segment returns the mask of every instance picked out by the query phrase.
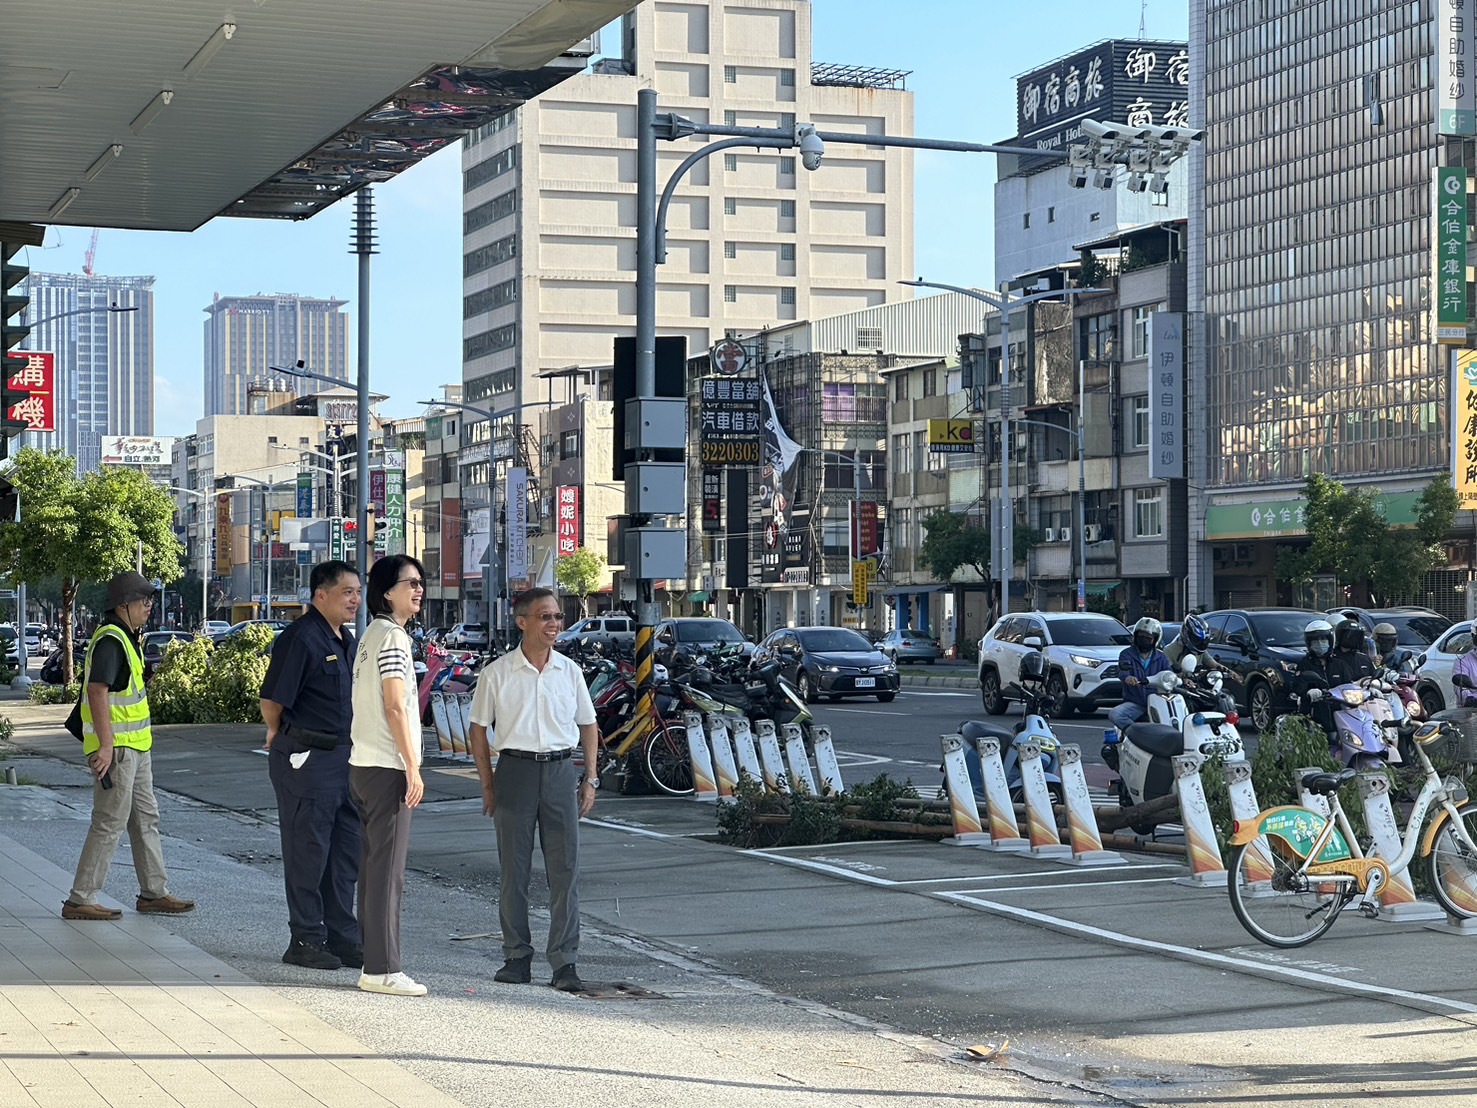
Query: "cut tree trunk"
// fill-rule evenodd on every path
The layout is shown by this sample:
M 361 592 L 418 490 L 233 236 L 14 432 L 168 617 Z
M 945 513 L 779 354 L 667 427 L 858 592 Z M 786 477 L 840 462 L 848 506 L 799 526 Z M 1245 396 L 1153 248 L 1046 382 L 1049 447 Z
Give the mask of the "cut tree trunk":
M 1101 806 L 1094 809 L 1100 831 L 1110 832 L 1142 823 L 1156 824 L 1169 821 L 1179 810 L 1179 799 L 1174 793 L 1131 808 L 1122 808 Z

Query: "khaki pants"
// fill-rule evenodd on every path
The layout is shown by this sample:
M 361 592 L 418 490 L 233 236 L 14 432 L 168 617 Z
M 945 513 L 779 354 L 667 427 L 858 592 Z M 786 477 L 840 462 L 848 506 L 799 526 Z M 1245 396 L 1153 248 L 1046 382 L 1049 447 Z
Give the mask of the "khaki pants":
M 100 782 L 94 784 L 94 808 L 90 828 L 82 850 L 69 900 L 78 905 L 93 904 L 104 884 L 123 831 L 128 831 L 141 896 L 151 899 L 167 896 L 167 877 L 158 828 L 159 812 L 153 788 L 150 752 L 115 746 L 111 772 L 113 789 L 103 789 Z

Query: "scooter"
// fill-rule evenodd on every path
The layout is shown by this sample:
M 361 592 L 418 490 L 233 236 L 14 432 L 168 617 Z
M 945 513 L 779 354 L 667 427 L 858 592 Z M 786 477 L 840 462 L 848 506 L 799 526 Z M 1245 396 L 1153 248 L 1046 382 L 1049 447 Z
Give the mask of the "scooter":
M 1025 740 L 1037 743 L 1042 753 L 1042 767 L 1054 804 L 1065 804 L 1065 794 L 1060 774 L 1059 743 L 1042 710 L 1050 701 L 1043 688 L 1020 683 L 1009 686 L 1006 694 L 1025 703 L 1026 716 L 1013 730 L 987 721 L 968 720 L 961 723 L 959 733 L 965 741 L 965 762 L 977 803 L 982 805 L 986 803 L 981 764 L 976 743 L 979 738 L 993 738 L 999 741 L 1002 763 L 1013 803 L 1023 803 L 1025 796 L 1016 743 Z
M 1171 727 L 1179 731 L 1182 737 L 1182 748 L 1179 753 L 1194 753 L 1206 756 L 1218 755 L 1228 762 L 1245 761 L 1245 756 L 1240 735 L 1236 727 L 1238 718 L 1232 698 L 1223 692 L 1223 675 L 1217 670 L 1211 670 L 1196 684 L 1191 683 L 1198 669 L 1197 656 L 1188 653 L 1181 663 L 1181 676 L 1167 670 L 1149 679 L 1151 690 L 1147 701 L 1146 722 Z M 1189 699 L 1195 700 L 1200 707 L 1192 712 Z
M 1387 764 L 1402 764 L 1397 733 L 1401 725 L 1383 691 L 1383 685 L 1377 680 L 1339 685 L 1327 693 L 1332 702 L 1336 734 L 1331 743 L 1332 753 L 1347 766 L 1360 771 L 1379 768 Z

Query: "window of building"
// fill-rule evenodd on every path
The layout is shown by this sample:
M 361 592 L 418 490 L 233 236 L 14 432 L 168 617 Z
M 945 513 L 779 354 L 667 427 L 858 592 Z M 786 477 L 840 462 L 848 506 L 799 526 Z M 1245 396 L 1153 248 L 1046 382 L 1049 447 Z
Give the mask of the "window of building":
M 1150 193 L 1151 202 L 1151 206 L 1167 207 L 1169 203 L 1169 195 L 1167 190 L 1165 191 L 1155 191 Z
M 889 519 L 889 528 L 892 534 L 892 548 L 897 551 L 905 550 L 910 551 L 916 550 L 918 544 L 913 522 L 913 511 L 908 508 L 894 508 Z
M 510 235 L 491 243 L 468 252 L 464 256 L 464 277 L 469 277 L 515 257 L 517 253 L 517 235 Z
M 922 395 L 926 397 L 937 395 L 937 372 L 936 368 L 930 367 L 922 371 Z
M 516 280 L 511 279 L 492 287 L 464 296 L 464 319 L 470 319 L 516 301 L 517 287 Z
M 1048 223 L 1054 223 L 1056 220 L 1056 208 L 1052 206 L 1047 209 Z
M 560 441 L 560 460 L 567 460 L 580 457 L 582 453 L 581 433 L 579 429 L 563 431 Z
M 278 444 L 278 436 L 268 436 L 267 441 L 269 445 L 273 445 Z
M 1030 212 L 1023 213 L 1023 229 L 1029 229 L 1031 225 L 1030 214 Z
M 795 218 L 796 213 L 795 200 L 781 200 L 779 206 L 781 218 L 791 219 Z
M 1134 533 L 1137 538 L 1161 538 L 1164 532 L 1164 510 L 1163 487 L 1134 489 Z
M 307 436 L 299 437 L 299 446 L 310 446 L 310 440 Z
M 724 245 L 724 257 L 728 259 L 735 259 L 737 255 L 737 243 L 734 241 L 726 241 Z
M 827 555 L 849 555 L 849 521 L 846 515 L 838 515 L 834 516 L 828 515 L 822 520 L 822 535 L 823 553 Z
M 795 160 L 793 156 L 781 156 L 779 159 L 779 172 L 781 176 L 795 176 Z
M 794 262 L 796 259 L 796 248 L 794 243 L 782 243 L 780 246 L 780 260 L 784 262 Z
M 907 434 L 893 434 L 892 439 L 892 470 L 895 475 L 901 475 L 909 472 L 910 453 Z
M 1093 362 L 1114 361 L 1116 352 L 1116 329 L 1113 315 L 1106 313 L 1083 318 L 1080 322 L 1080 358 Z
M 850 491 L 855 489 L 854 466 L 850 453 L 831 451 L 823 455 L 823 488 L 829 491 Z M 885 487 L 885 452 L 863 450 L 858 453 L 862 472 L 862 490 L 880 490 Z
M 921 473 L 926 469 L 927 441 L 927 432 L 923 430 L 917 430 L 912 433 L 912 446 L 913 454 L 911 467 L 913 472 Z
M 724 156 L 724 167 L 726 172 L 736 172 L 738 167 L 737 153 L 726 153 Z
M 494 155 L 490 158 L 464 171 L 464 192 L 468 192 L 512 170 L 517 165 L 517 147 L 513 146 Z
M 517 211 L 517 189 L 511 189 L 492 200 L 479 205 L 464 213 L 464 234 L 469 234 L 498 220 L 509 217 Z
M 1101 212 L 1094 212 L 1089 215 L 1089 222 L 1099 222 L 1101 218 Z
M 880 350 L 883 346 L 883 333 L 881 327 L 857 327 L 856 332 L 856 346 L 859 350 L 870 351 Z
M 464 339 L 464 360 L 468 361 L 511 348 L 517 343 L 517 326 L 511 324 L 488 330 Z
M 909 387 L 908 383 L 909 379 L 907 373 L 898 373 L 894 378 L 894 401 L 902 401 L 909 398 Z
M 792 287 L 784 287 L 780 289 L 780 303 L 785 306 L 794 306 L 796 302 L 796 289 Z
M 1152 314 L 1160 310 L 1161 304 L 1134 307 L 1132 314 L 1132 358 L 1148 357 Z
M 736 215 L 736 198 L 727 196 L 724 200 L 724 214 L 728 216 Z
M 725 110 L 724 115 L 724 125 L 730 127 L 737 126 L 737 115 L 735 110 Z
M 724 65 L 724 82 L 728 84 L 737 84 L 737 67 L 732 65 Z
M 792 132 L 796 124 L 796 117 L 794 113 L 786 112 L 780 115 L 779 127 Z
M 1134 449 L 1148 449 L 1150 436 L 1150 405 L 1148 396 L 1139 396 L 1132 399 L 1133 408 L 1132 431 Z
M 735 303 L 737 299 L 737 289 L 736 285 L 728 284 L 724 284 L 723 295 L 725 303 Z
M 796 71 L 792 68 L 782 68 L 780 71 L 780 83 L 781 87 L 795 87 L 796 83 Z

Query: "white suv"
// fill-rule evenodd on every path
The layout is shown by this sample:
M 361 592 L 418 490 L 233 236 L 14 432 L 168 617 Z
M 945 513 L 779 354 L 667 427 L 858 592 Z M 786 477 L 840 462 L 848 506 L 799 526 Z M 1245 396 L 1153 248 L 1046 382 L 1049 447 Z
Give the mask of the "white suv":
M 1073 711 L 1086 715 L 1121 702 L 1122 694 L 1117 662 L 1122 650 L 1131 644 L 1132 634 L 1119 620 L 1105 614 L 1066 612 L 1031 612 L 1005 616 L 989 630 L 979 643 L 979 677 L 984 710 L 991 715 L 1005 714 L 1013 685 L 1018 681 L 1020 659 L 1033 647 L 1025 645 L 1028 638 L 1040 639 L 1048 663 L 1046 691 L 1048 696 L 1047 713 L 1060 718 Z

